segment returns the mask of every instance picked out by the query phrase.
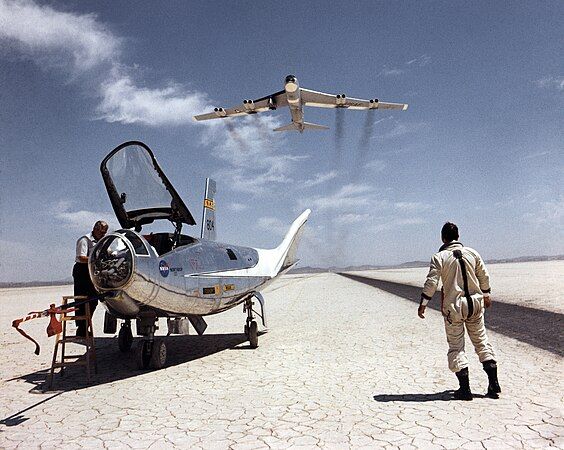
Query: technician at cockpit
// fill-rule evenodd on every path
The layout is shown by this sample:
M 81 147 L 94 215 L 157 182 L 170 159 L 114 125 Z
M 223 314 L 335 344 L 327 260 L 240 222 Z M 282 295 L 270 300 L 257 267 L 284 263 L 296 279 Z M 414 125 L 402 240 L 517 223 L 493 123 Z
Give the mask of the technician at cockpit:
M 104 221 L 100 221 L 95 222 L 92 232 L 82 236 L 76 241 L 76 253 L 75 264 L 73 268 L 74 292 L 74 296 L 85 296 L 92 297 L 98 295 L 93 285 L 89 274 L 88 265 L 88 258 L 93 248 L 100 239 L 104 237 L 108 230 L 108 224 Z M 77 323 L 77 336 L 86 336 L 86 321 L 80 319 Z M 77 307 L 76 315 L 86 315 L 86 310 L 85 303 Z M 97 300 L 90 302 L 90 314 L 92 315 L 97 305 Z

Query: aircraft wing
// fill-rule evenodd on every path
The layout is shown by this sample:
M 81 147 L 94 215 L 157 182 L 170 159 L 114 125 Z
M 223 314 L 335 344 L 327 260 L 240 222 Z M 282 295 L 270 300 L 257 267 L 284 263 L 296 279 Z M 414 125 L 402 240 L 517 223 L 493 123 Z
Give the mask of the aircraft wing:
M 344 108 L 361 110 L 370 109 L 380 109 L 407 110 L 408 104 L 398 103 L 381 102 L 376 99 L 372 100 L 367 100 L 347 97 L 341 98 L 341 96 L 301 88 L 301 97 L 304 104 L 308 106 L 328 108 L 344 107 Z
M 213 112 L 194 116 L 195 121 L 199 121 L 227 117 L 233 117 L 256 113 L 276 109 L 280 107 L 288 106 L 285 91 L 281 91 L 258 99 L 253 101 L 249 101 L 245 100 L 244 103 L 238 106 L 230 108 L 215 108 Z

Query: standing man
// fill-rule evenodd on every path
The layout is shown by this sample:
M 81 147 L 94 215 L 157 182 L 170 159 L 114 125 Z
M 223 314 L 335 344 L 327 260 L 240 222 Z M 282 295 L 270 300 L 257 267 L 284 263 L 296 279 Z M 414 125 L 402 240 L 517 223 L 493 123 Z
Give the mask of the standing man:
M 108 230 L 108 226 L 106 222 L 100 220 L 95 223 L 92 232 L 82 236 L 77 240 L 76 247 L 76 255 L 75 264 L 73 268 L 74 292 L 74 296 L 85 296 L 92 297 L 98 295 L 93 285 L 89 274 L 88 265 L 88 258 L 93 248 L 100 239 L 105 236 Z M 76 336 L 86 337 L 86 320 L 77 320 L 77 329 Z M 82 304 L 77 307 L 76 315 L 82 316 L 86 315 L 86 304 Z M 90 313 L 92 316 L 97 305 L 98 300 L 90 302 Z
M 465 400 L 473 400 L 469 384 L 468 361 L 464 348 L 465 327 L 487 375 L 489 382 L 487 396 L 491 398 L 499 398 L 500 388 L 497 377 L 497 366 L 493 349 L 487 338 L 484 320 L 484 308 L 491 307 L 489 275 L 478 252 L 458 242 L 459 235 L 457 226 L 453 223 L 448 222 L 442 228 L 441 235 L 443 246 L 432 256 L 429 272 L 424 286 L 418 311 L 419 318 L 424 319 L 425 307 L 435 292 L 441 278 L 443 285 L 441 308 L 444 320 L 448 345 L 448 362 L 450 370 L 456 374 L 460 387 L 454 394 L 454 399 Z

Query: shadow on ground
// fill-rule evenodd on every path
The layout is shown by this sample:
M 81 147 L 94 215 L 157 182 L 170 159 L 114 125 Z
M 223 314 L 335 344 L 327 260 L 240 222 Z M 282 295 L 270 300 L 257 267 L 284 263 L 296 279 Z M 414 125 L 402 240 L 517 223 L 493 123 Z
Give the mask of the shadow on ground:
M 496 302 L 494 297 L 494 302 L 491 308 L 487 310 L 485 318 L 487 329 L 504 335 L 553 353 L 559 356 L 564 356 L 564 315 L 557 313 L 508 303 Z M 420 287 L 387 281 L 345 273 L 338 273 L 342 276 L 374 287 L 419 304 L 421 291 Z M 440 296 L 437 292 L 427 306 L 440 312 Z M 418 314 L 414 308 L 413 315 Z
M 454 391 L 452 390 L 446 390 L 441 392 L 429 394 L 384 394 L 376 395 L 372 398 L 378 402 L 421 402 L 444 401 L 455 401 L 453 397 Z M 473 394 L 473 398 L 485 398 L 485 395 L 477 394 Z
M 100 337 L 95 339 L 98 368 L 98 374 L 92 374 L 90 383 L 86 378 L 84 366 L 70 367 L 66 368 L 64 376 L 60 376 L 56 370 L 53 385 L 53 391 L 70 391 L 112 382 L 144 374 L 149 370 L 141 370 L 137 368 L 135 354 L 136 342 L 134 342 L 131 350 L 127 353 L 122 353 L 118 350 L 117 337 Z M 167 360 L 166 367 L 175 366 L 206 357 L 225 350 L 242 350 L 251 349 L 246 336 L 242 333 L 233 333 L 231 334 L 219 334 L 179 336 L 171 336 L 163 337 L 167 347 Z M 41 393 L 46 392 L 49 370 L 44 369 L 6 381 L 22 380 L 34 386 L 29 392 Z M 69 354 L 73 351 L 82 352 L 81 347 L 76 346 L 76 350 L 70 349 Z M 259 336 L 265 333 L 259 332 Z M 136 337 L 135 341 L 141 339 Z

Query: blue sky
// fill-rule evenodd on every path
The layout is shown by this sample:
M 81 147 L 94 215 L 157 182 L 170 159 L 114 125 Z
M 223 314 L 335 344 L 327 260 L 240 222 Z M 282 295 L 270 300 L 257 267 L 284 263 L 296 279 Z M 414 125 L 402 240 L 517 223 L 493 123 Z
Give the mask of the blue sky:
M 0 143 L 1 161 L 0 281 L 51 280 L 70 276 L 75 241 L 98 217 L 116 223 L 98 170 L 101 159 L 120 142 L 133 139 L 146 142 L 198 221 L 206 175 L 218 179 L 218 240 L 263 248 L 276 246 L 294 218 L 307 207 L 313 210 L 301 248 L 303 265 L 393 264 L 413 260 L 426 260 L 439 245 L 439 229 L 447 219 L 459 223 L 462 242 L 478 249 L 485 258 L 564 253 L 563 143 L 564 139 L 564 7 L 561 1 L 531 2 L 393 1 L 333 2 L 150 2 L 0 1 Z M 280 90 L 286 74 L 295 74 L 304 88 L 410 104 L 406 112 L 305 110 L 305 120 L 330 126 L 329 132 L 273 133 L 271 129 L 290 122 L 287 110 L 211 124 L 195 124 L 190 117 L 214 106 L 230 106 Z M 184 231 L 198 236 L 198 227 Z

